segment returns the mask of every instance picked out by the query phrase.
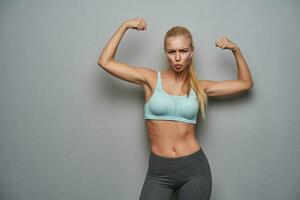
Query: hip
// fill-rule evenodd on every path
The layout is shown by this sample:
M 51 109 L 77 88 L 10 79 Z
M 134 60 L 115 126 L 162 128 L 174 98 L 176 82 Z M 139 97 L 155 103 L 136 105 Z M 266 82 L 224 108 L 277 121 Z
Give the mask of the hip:
M 158 155 L 151 151 L 150 152 L 148 166 L 148 173 L 152 174 L 153 175 L 159 175 L 181 177 L 192 177 L 203 174 L 211 173 L 210 168 L 210 166 L 207 158 L 202 148 L 199 148 L 198 150 L 194 152 L 187 155 L 176 157 L 166 157 Z

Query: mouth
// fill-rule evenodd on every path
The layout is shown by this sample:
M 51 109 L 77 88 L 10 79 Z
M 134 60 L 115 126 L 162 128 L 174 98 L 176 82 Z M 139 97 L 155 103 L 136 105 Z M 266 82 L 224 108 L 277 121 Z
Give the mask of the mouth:
M 177 64 L 175 65 L 174 65 L 176 69 L 181 69 L 182 67 L 182 65 Z

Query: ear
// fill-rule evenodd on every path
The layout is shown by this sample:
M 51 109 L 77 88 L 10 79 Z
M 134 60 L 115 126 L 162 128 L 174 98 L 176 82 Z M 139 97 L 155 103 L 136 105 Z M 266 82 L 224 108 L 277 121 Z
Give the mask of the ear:
M 194 52 L 192 52 L 190 56 L 190 59 L 192 57 Z

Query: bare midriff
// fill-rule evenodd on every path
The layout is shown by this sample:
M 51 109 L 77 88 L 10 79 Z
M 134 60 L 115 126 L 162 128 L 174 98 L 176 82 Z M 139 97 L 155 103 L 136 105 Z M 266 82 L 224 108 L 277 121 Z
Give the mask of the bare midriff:
M 165 120 L 152 120 L 146 119 L 145 122 L 147 131 L 150 141 L 150 148 L 153 153 L 165 157 L 171 157 L 171 158 L 189 155 L 195 152 L 201 148 L 196 139 L 195 134 L 195 124 L 186 123 L 184 122 Z

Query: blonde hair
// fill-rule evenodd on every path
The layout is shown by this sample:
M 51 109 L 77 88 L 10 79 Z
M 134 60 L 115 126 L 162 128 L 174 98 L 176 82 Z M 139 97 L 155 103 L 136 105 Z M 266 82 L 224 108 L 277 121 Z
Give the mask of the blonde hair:
M 193 57 L 192 57 L 187 69 L 188 71 L 186 79 L 184 81 L 182 88 L 189 97 L 191 89 L 193 88 L 197 96 L 198 101 L 202 117 L 205 121 L 206 117 L 208 100 L 207 96 L 202 86 L 197 84 L 197 77 L 195 69 L 193 62 Z M 175 26 L 173 27 L 167 31 L 164 38 L 164 49 L 166 53 L 166 40 L 170 37 L 180 36 L 184 36 L 188 38 L 190 42 L 190 46 L 194 51 L 193 40 L 192 36 L 190 32 L 187 28 L 180 26 Z

